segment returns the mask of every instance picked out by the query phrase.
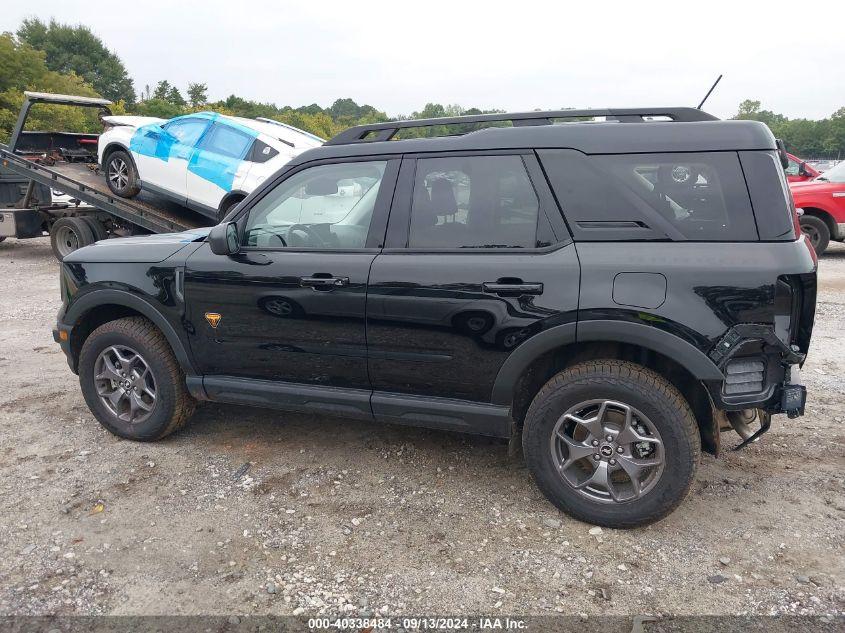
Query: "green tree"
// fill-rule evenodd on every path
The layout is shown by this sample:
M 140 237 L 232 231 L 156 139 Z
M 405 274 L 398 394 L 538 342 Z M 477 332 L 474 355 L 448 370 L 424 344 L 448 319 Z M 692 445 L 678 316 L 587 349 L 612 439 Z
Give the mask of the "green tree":
M 802 158 L 827 157 L 837 158 L 845 154 L 845 108 L 840 108 L 829 118 L 816 121 L 802 118 L 791 119 L 781 114 L 761 108 L 761 102 L 756 100 L 746 100 L 740 103 L 735 119 L 757 120 L 765 123 L 776 137 L 782 139 L 790 152 Z
M 170 92 L 172 88 L 171 84 L 166 80 L 162 80 L 157 83 L 151 98 L 166 101 Z
M 179 91 L 175 86 L 172 86 L 167 94 L 167 101 L 177 106 L 185 106 L 186 102 L 185 100 Z
M 185 113 L 182 107 L 176 105 L 165 99 L 159 99 L 154 96 L 135 105 L 133 109 L 133 113 L 143 116 L 157 117 L 167 119 L 179 116 Z
M 85 26 L 61 24 L 51 19 L 47 25 L 38 18 L 25 19 L 17 32 L 19 40 L 35 49 L 45 51 L 46 68 L 63 75 L 76 74 L 103 96 L 114 101 L 122 100 L 128 104 L 134 103 L 136 97 L 132 81 L 119 57 L 105 46 L 101 39 Z
M 16 40 L 10 33 L 0 35 L 0 140 L 7 141 L 15 123 L 24 98 L 23 92 L 27 90 L 91 96 L 99 96 L 95 89 L 74 73 L 62 74 L 49 70 L 45 61 L 46 54 Z M 37 104 L 30 112 L 27 123 L 27 130 L 62 130 L 80 132 L 95 132 L 102 129 L 97 119 L 97 113 L 94 109 L 42 104 Z M 115 112 L 122 112 L 122 102 L 115 105 Z
M 197 108 L 203 105 L 207 102 L 207 85 L 204 83 L 189 83 L 187 89 L 188 99 L 192 107 Z

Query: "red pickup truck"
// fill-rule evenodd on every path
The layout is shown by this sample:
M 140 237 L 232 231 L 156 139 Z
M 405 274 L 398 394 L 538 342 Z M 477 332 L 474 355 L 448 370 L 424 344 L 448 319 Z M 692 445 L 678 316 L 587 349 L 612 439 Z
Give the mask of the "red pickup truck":
M 802 182 L 811 180 L 822 173 L 801 159 L 787 152 L 788 164 L 785 170 L 787 178 L 790 183 L 795 182 Z
M 845 160 L 811 180 L 800 182 L 789 182 L 796 208 L 804 209 L 800 219 L 801 230 L 811 242 L 817 253 L 821 254 L 827 247 L 830 240 L 845 241 Z

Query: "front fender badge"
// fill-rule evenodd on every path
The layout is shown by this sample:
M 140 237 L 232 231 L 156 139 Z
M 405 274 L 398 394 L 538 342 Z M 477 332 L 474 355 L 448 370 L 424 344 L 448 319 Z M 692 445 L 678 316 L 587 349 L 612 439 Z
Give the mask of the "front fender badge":
M 222 318 L 222 314 L 211 312 L 206 312 L 205 317 L 207 321 L 213 329 L 217 329 L 218 325 Z

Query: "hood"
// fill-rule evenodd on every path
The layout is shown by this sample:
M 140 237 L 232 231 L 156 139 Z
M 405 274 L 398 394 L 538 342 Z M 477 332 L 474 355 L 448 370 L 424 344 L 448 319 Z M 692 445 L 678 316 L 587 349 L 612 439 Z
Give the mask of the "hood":
M 71 253 L 64 258 L 63 262 L 76 263 L 158 263 L 170 257 L 191 243 L 204 240 L 210 231 L 212 227 L 201 227 L 183 232 L 110 239 L 100 241 Z
M 135 116 L 130 116 L 105 116 L 101 119 L 106 123 L 112 126 L 125 126 L 137 128 L 144 125 L 153 124 L 159 124 L 164 122 L 168 119 L 163 119 L 155 117 Z
M 845 191 L 845 184 L 832 182 L 825 180 L 814 179 L 807 181 L 790 183 L 790 188 L 794 196 L 804 193 L 808 193 L 832 191 Z

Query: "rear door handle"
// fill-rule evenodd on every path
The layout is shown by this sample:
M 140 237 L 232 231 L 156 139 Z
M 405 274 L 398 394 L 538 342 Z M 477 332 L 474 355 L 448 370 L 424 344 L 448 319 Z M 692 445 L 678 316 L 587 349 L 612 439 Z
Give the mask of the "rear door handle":
M 509 281 L 499 280 L 496 282 L 484 282 L 482 285 L 482 292 L 504 296 L 539 295 L 543 293 L 543 283 L 525 283 L 521 281 Z
M 324 289 L 347 286 L 349 283 L 349 277 L 337 277 L 326 275 L 315 274 L 314 276 L 300 278 L 300 285 L 304 287 L 311 287 L 317 289 Z

